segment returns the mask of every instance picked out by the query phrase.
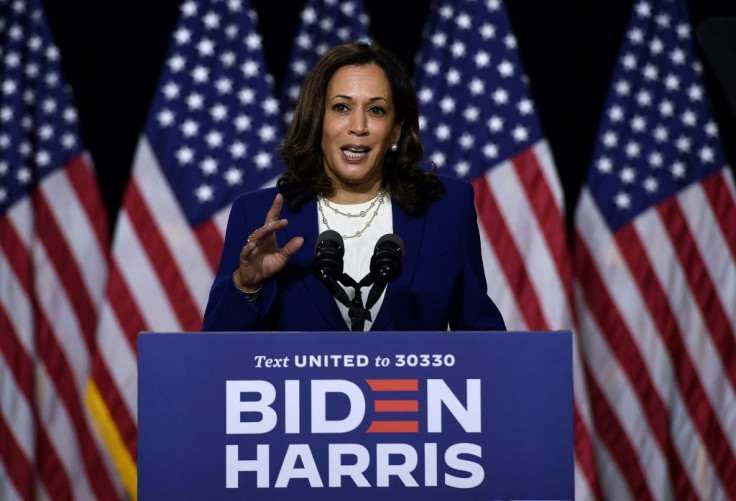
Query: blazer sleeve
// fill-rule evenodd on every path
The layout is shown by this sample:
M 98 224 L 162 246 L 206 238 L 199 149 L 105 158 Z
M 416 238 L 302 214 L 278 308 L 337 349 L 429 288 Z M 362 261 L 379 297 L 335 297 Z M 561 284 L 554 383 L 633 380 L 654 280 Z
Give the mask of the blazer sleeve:
M 457 284 L 455 292 L 457 298 L 449 322 L 450 330 L 486 330 L 505 331 L 506 327 L 500 311 L 487 293 L 487 283 L 481 253 L 481 248 L 477 217 L 473 196 L 473 187 L 468 183 L 463 183 L 462 194 L 461 220 L 462 230 L 461 236 L 462 242 L 462 251 L 464 258 L 460 282 Z
M 254 304 L 247 300 L 243 294 L 236 288 L 232 279 L 232 273 L 238 266 L 240 253 L 247 240 L 249 234 L 262 225 L 267 209 L 261 210 L 261 204 L 257 203 L 254 197 L 240 196 L 233 202 L 228 221 L 223 249 L 217 273 L 211 288 L 203 320 L 203 331 L 245 331 L 258 329 L 267 315 L 276 295 L 276 283 L 270 280 L 265 283 L 258 301 Z

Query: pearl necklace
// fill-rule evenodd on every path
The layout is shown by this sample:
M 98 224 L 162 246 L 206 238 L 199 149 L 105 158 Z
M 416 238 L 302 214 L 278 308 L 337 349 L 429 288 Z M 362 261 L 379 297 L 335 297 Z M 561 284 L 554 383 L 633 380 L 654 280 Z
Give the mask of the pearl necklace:
M 331 229 L 325 216 L 323 206 L 324 205 L 335 213 L 344 217 L 353 218 L 364 218 L 375 206 L 375 209 L 371 216 L 362 228 L 352 235 L 342 235 L 343 239 L 350 239 L 360 237 L 365 230 L 370 227 L 371 224 L 376 217 L 381 206 L 383 206 L 385 194 L 383 190 L 380 190 L 367 208 L 355 214 L 340 211 L 340 210 L 332 206 L 328 200 L 321 195 L 317 195 L 318 205 L 318 209 L 320 213 L 322 222 L 328 230 Z

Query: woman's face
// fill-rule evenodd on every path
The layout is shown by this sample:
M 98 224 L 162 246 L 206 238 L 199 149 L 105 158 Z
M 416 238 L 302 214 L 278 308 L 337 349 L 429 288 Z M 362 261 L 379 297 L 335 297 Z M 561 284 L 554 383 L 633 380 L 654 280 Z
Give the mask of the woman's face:
M 379 65 L 371 64 L 363 66 L 344 66 L 336 71 L 327 85 L 321 146 L 326 172 L 332 181 L 336 192 L 344 191 L 373 194 L 381 187 L 383 159 L 391 143 L 399 140 L 400 124 L 395 124 L 395 109 L 388 81 Z

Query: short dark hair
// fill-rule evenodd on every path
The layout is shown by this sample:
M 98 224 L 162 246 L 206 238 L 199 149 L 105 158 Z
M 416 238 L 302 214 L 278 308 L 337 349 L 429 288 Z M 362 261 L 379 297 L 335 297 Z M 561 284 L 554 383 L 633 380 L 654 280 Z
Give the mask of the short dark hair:
M 314 64 L 303 85 L 292 120 L 279 151 L 282 159 L 287 167 L 287 172 L 280 177 L 277 184 L 290 211 L 298 211 L 303 204 L 317 195 L 330 193 L 332 184 L 324 169 L 321 144 L 327 86 L 335 73 L 341 67 L 353 65 L 361 66 L 375 64 L 381 68 L 388 81 L 395 110 L 395 123 L 401 123 L 401 133 L 396 151 L 387 153 L 383 166 L 383 184 L 393 201 L 409 214 L 415 215 L 424 212 L 430 203 L 440 198 L 444 192 L 444 187 L 434 174 L 435 166 L 429 171 L 420 168 L 423 156 L 419 127 L 419 113 L 416 95 L 408 74 L 400 60 L 391 52 L 376 45 L 362 42 L 338 45 L 327 52 Z

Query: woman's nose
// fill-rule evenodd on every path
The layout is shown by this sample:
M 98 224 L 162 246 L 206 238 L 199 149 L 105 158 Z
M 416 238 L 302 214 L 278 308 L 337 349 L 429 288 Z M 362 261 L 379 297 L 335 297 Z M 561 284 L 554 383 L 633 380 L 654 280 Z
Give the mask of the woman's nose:
M 350 125 L 350 132 L 356 135 L 360 136 L 364 135 L 368 133 L 367 123 L 364 116 L 358 113 L 352 114 Z

